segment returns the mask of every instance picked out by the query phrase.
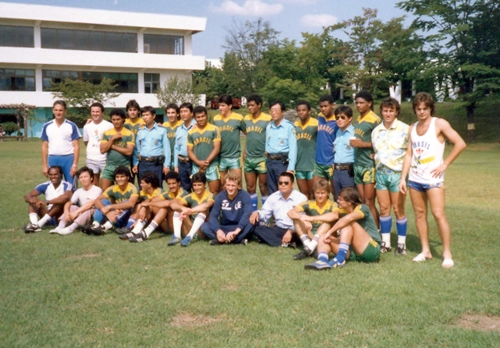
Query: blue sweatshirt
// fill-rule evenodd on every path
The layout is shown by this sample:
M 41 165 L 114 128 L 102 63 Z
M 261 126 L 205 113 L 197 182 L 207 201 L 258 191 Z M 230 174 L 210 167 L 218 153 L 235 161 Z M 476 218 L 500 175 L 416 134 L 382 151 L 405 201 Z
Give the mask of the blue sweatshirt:
M 249 218 L 253 210 L 249 194 L 246 191 L 239 189 L 233 200 L 230 200 L 226 190 L 224 190 L 216 196 L 210 215 L 209 223 L 213 231 L 217 231 L 221 225 L 235 225 L 242 230 L 250 223 Z

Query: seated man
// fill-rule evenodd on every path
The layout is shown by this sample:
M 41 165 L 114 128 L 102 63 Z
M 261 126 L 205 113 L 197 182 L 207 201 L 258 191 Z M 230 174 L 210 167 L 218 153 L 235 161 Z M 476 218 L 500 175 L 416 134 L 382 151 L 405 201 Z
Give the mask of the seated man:
M 62 168 L 58 166 L 51 166 L 48 171 L 49 180 L 43 183 L 38 185 L 31 191 L 24 196 L 24 200 L 28 203 L 29 218 L 30 222 L 23 228 L 26 233 L 40 232 L 45 224 L 50 221 L 52 225 L 57 225 L 56 221 L 63 213 L 64 204 L 71 198 L 72 192 L 72 185 L 67 182 L 62 180 Z M 38 195 L 45 195 L 45 201 L 39 200 Z M 39 220 L 37 219 L 43 217 Z
M 131 242 L 141 242 L 146 240 L 152 232 L 147 235 L 143 230 L 143 229 L 152 216 L 151 210 L 143 204 L 150 202 L 154 199 L 161 196 L 162 192 L 160 186 L 160 180 L 155 172 L 144 172 L 140 179 L 141 190 L 139 194 L 138 204 L 136 205 L 132 214 L 128 220 L 126 228 L 117 229 L 116 232 L 120 234 L 119 238 L 123 240 L 128 240 Z
M 178 198 L 173 202 L 170 207 L 174 212 L 173 219 L 174 235 L 171 241 L 166 245 L 171 246 L 181 243 L 181 246 L 188 247 L 196 232 L 200 238 L 203 237 L 200 228 L 207 218 L 209 210 L 213 205 L 214 201 L 212 193 L 208 192 L 205 187 L 207 179 L 202 172 L 198 172 L 192 176 L 192 184 L 194 192 L 184 197 Z M 181 241 L 181 230 L 185 235 L 188 230 L 187 236 Z
M 94 214 L 94 220 L 91 226 L 88 225 L 83 228 L 84 233 L 91 235 L 102 235 L 113 227 L 125 227 L 129 218 L 138 200 L 138 193 L 136 188 L 133 184 L 129 182 L 131 176 L 130 171 L 126 166 L 118 166 L 114 171 L 114 177 L 116 184 L 108 188 L 96 199 L 94 204 L 97 209 Z
M 346 214 L 342 217 L 325 233 L 324 237 L 319 240 L 318 251 L 318 261 L 311 264 L 305 265 L 305 269 L 319 270 L 343 267 L 348 259 L 354 259 L 358 261 L 369 262 L 374 262 L 378 261 L 380 254 L 381 237 L 378 231 L 373 217 L 368 206 L 362 203 L 359 193 L 353 188 L 348 187 L 341 190 L 338 197 L 338 203 L 340 208 L 345 210 Z M 331 251 L 336 254 L 335 258 L 328 262 L 328 255 Z M 334 220 L 336 216 L 336 212 L 332 212 L 330 221 Z
M 50 233 L 56 233 L 60 235 L 66 235 L 72 233 L 78 228 L 91 223 L 94 212 L 93 208 L 95 199 L 100 196 L 102 192 L 101 188 L 93 184 L 95 178 L 93 170 L 85 165 L 77 171 L 76 175 L 78 178 L 81 188 L 74 192 L 70 200 L 64 206 L 64 213 L 60 219 L 59 224 L 56 228 L 50 231 Z
M 297 206 L 288 212 L 288 215 L 293 221 L 296 233 L 301 240 L 304 246 L 304 250 L 294 256 L 294 260 L 300 260 L 305 258 L 312 254 L 317 248 L 319 238 L 332 226 L 319 218 L 318 217 L 324 214 L 334 212 L 339 212 L 338 205 L 329 199 L 331 185 L 326 179 L 320 179 L 313 184 L 313 191 L 315 200 L 310 200 Z
M 278 191 L 270 195 L 260 210 L 254 211 L 250 217 L 250 223 L 255 226 L 254 233 L 259 239 L 263 243 L 273 246 L 285 246 L 283 247 L 293 246 L 292 241 L 294 226 L 292 221 L 288 215 L 289 211 L 307 200 L 306 196 L 298 191 L 293 189 L 294 175 L 288 172 L 284 172 L 279 175 L 278 182 Z M 258 224 L 260 222 L 267 222 L 273 215 L 276 225 L 271 227 Z
M 224 178 L 225 183 L 224 190 L 217 195 L 212 209 L 210 213 L 210 217 L 208 222 L 203 223 L 201 230 L 204 235 L 210 239 L 210 245 L 216 245 L 229 243 L 236 244 L 247 244 L 247 237 L 254 227 L 249 222 L 249 218 L 253 210 L 249 193 L 239 188 L 241 184 L 241 176 L 235 171 L 229 171 Z

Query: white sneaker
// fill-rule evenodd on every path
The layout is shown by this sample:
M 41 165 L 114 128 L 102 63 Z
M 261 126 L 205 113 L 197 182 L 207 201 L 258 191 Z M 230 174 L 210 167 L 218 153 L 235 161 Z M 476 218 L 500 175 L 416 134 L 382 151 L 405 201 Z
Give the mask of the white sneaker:
M 60 232 L 59 226 L 56 227 L 56 228 L 49 231 L 50 234 L 56 234 Z
M 66 227 L 64 228 L 59 230 L 58 233 L 60 235 L 67 235 L 72 233 L 74 231 L 69 228 L 70 227 Z

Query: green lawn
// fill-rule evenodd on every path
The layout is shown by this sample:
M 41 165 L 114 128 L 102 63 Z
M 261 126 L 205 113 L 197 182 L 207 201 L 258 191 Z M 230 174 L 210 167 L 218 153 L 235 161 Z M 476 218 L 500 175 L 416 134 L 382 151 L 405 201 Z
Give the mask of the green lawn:
M 77 232 L 65 237 L 49 235 L 47 230 L 37 234 L 26 234 L 20 229 L 28 220 L 27 209 L 22 196 L 45 178 L 41 175 L 40 141 L 34 140 L 27 142 L 0 142 L 1 184 L 0 215 L 0 342 L 2 347 L 132 347 L 136 346 L 167 347 L 427 347 L 500 347 L 500 249 L 498 241 L 498 227 L 500 223 L 500 148 L 498 144 L 479 144 L 470 146 L 446 172 L 448 218 L 452 228 L 452 247 L 456 267 L 446 270 L 441 268 L 441 247 L 434 223 L 431 218 L 431 243 L 435 259 L 417 265 L 410 260 L 419 252 L 419 244 L 408 199 L 409 236 L 407 257 L 383 255 L 377 264 L 348 264 L 345 268 L 322 272 L 305 271 L 302 266 L 311 260 L 293 261 L 294 250 L 258 245 L 209 247 L 206 242 L 195 242 L 188 248 L 166 247 L 169 237 L 155 233 L 148 242 L 137 244 L 120 241 L 115 234 L 94 238 Z M 497 329 L 489 330 L 483 319 L 494 322 Z

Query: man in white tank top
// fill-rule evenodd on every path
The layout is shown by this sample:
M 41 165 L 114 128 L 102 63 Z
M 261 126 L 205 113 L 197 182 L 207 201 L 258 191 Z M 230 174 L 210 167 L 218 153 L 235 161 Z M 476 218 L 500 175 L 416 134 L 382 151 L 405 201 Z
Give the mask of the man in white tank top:
M 409 180 L 408 184 L 413 207 L 415 212 L 416 225 L 422 247 L 422 252 L 412 260 L 419 263 L 432 257 L 429 244 L 429 229 L 427 221 L 427 199 L 430 203 L 431 209 L 436 222 L 443 247 L 443 258 L 442 267 L 451 268 L 454 264 L 450 248 L 450 229 L 445 212 L 444 171 L 458 156 L 466 146 L 465 142 L 446 120 L 434 117 L 435 106 L 432 96 L 424 91 L 416 95 L 413 101 L 413 108 L 418 120 L 409 130 L 410 135 L 407 153 L 405 157 L 402 172 L 402 179 L 400 183 L 400 190 L 404 195 L 408 191 L 405 179 L 409 173 Z M 446 139 L 454 144 L 451 153 L 443 161 L 443 154 Z

